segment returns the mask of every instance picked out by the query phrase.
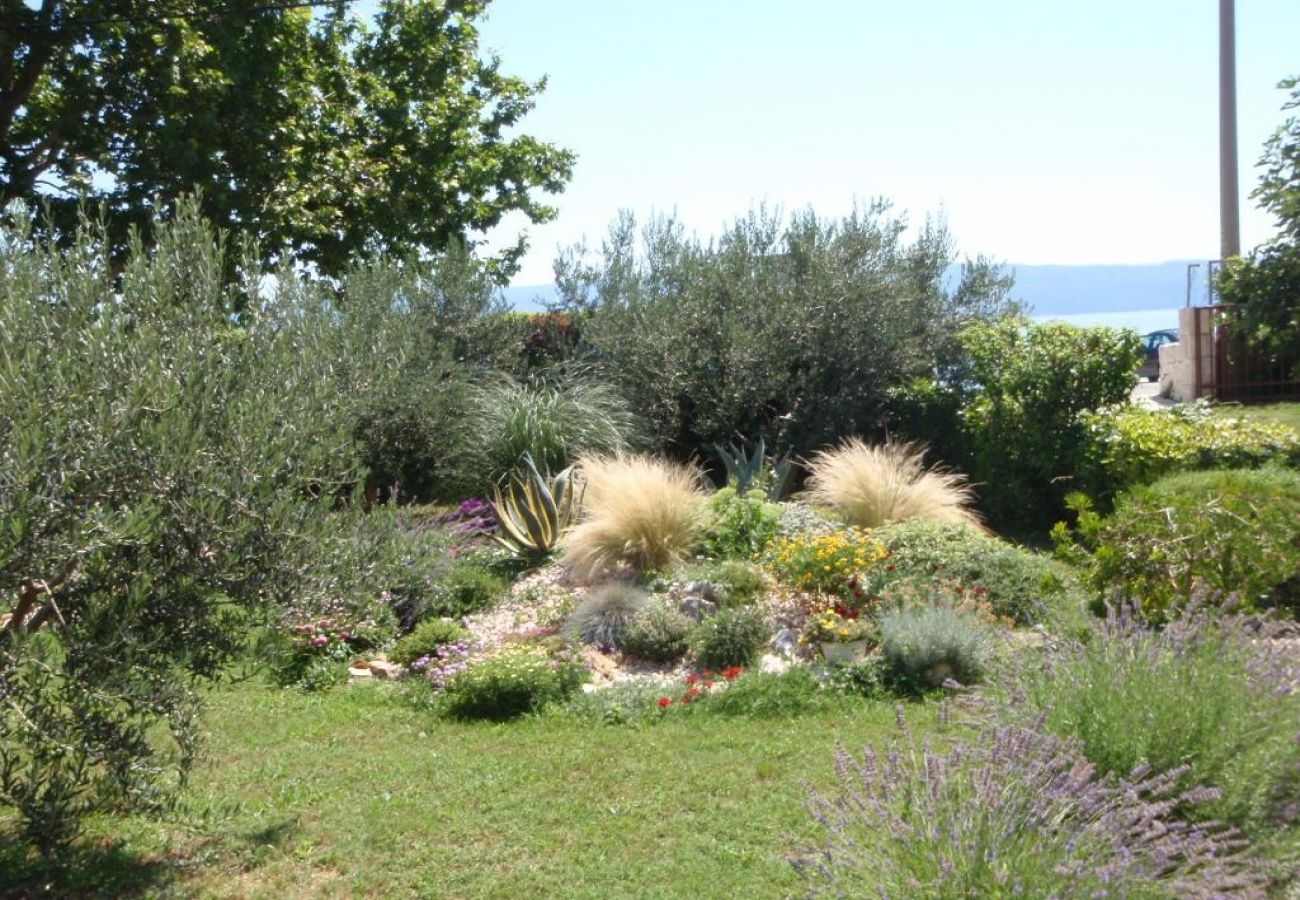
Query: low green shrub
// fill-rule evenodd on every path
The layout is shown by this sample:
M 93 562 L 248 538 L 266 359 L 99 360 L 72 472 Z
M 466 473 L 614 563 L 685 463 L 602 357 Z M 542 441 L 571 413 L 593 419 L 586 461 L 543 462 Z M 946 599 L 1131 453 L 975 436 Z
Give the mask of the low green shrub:
M 643 590 L 635 586 L 619 583 L 609 583 L 592 589 L 567 618 L 564 627 L 566 633 L 581 643 L 614 648 L 622 647 L 627 630 L 650 603 L 649 595 Z
M 571 718 L 595 724 L 616 725 L 639 727 L 662 719 L 662 710 L 657 701 L 663 694 L 662 686 L 655 682 L 641 679 L 632 679 L 615 683 L 601 690 L 575 693 L 567 699 L 562 707 L 552 707 L 549 714 Z
M 780 718 L 798 715 L 823 707 L 836 701 L 835 694 L 828 694 L 806 666 L 797 666 L 783 673 L 748 672 L 726 683 L 725 689 L 706 691 L 689 704 L 693 713 L 734 717 L 765 718 Z
M 685 655 L 689 648 L 689 635 L 694 623 L 687 615 L 662 602 L 653 602 L 639 613 L 627 627 L 623 634 L 622 649 L 631 655 L 655 662 L 669 662 Z
M 700 666 L 707 669 L 720 670 L 735 666 L 748 666 L 756 660 L 769 635 L 768 628 L 761 615 L 750 608 L 741 607 L 722 610 L 698 623 L 693 630 L 691 637 L 691 645 Z
M 1081 742 L 1086 757 L 1104 773 L 1126 774 L 1141 763 L 1160 771 L 1189 766 L 1183 784 L 1213 787 L 1219 794 L 1194 803 L 1193 816 L 1229 822 L 1259 840 L 1300 817 L 1300 663 L 1282 643 L 1272 640 L 1278 627 L 1237 616 L 1222 616 L 1203 594 L 1185 615 L 1157 629 L 1124 609 L 1093 625 L 1087 639 L 1056 644 L 1037 661 L 1023 665 L 1015 681 L 1013 710 L 1055 733 Z
M 574 694 L 586 678 L 588 673 L 577 657 L 566 652 L 553 653 L 536 645 L 511 644 L 492 655 L 472 661 L 445 682 L 440 701 L 442 711 L 455 718 L 505 720 L 538 710 L 550 703 L 564 700 Z
M 753 492 L 739 494 L 736 487 L 728 486 L 717 491 L 706 503 L 708 522 L 702 541 L 703 553 L 714 558 L 752 559 L 779 533 L 781 507 L 764 499 L 761 493 Z
M 1093 496 L 1104 500 L 1124 488 L 1153 481 L 1162 476 L 1178 471 L 1259 467 L 1272 462 L 1300 464 L 1300 434 L 1283 424 L 1212 415 L 1210 407 L 1200 403 L 1180 406 L 1166 412 L 1129 406 L 1087 413 L 1081 417 L 1089 432 L 1091 468 L 1084 481 Z
M 448 572 L 442 584 L 438 585 L 434 595 L 425 607 L 425 614 L 454 619 L 490 608 L 508 592 L 511 584 L 506 578 L 474 561 L 457 562 Z
M 1101 599 L 1127 598 L 1139 603 L 1143 614 L 1156 620 L 1164 616 L 1199 583 L 1222 594 L 1235 594 L 1246 610 L 1277 606 L 1294 614 L 1300 610 L 1300 472 L 1282 469 L 1206 471 L 1173 475 L 1118 496 L 1113 514 L 1103 517 L 1094 512 L 1085 497 L 1071 498 L 1079 518 L 1075 535 L 1060 523 L 1052 533 L 1061 552 L 1081 565 L 1085 579 Z
M 839 693 L 870 698 L 878 698 L 887 693 L 889 672 L 885 657 L 879 653 L 873 653 L 861 662 L 830 667 L 827 671 L 827 686 Z
M 944 604 L 889 610 L 881 616 L 879 627 L 881 648 L 892 679 L 902 686 L 924 689 L 938 687 L 949 679 L 968 685 L 982 680 L 990 655 L 987 631 L 974 616 Z
M 417 659 L 432 655 L 437 648 L 469 638 L 469 632 L 456 621 L 446 618 L 431 618 L 420 622 L 412 632 L 401 638 L 389 653 L 389 657 L 393 662 L 408 666 Z
M 1074 579 L 1061 571 L 1063 567 L 1044 557 L 965 527 L 920 521 L 888 525 L 874 531 L 872 536 L 889 551 L 887 582 L 904 578 L 931 577 L 958 583 L 966 587 L 982 589 L 995 614 L 1012 620 L 1018 625 L 1030 625 L 1041 621 L 1049 606 L 1077 593 Z

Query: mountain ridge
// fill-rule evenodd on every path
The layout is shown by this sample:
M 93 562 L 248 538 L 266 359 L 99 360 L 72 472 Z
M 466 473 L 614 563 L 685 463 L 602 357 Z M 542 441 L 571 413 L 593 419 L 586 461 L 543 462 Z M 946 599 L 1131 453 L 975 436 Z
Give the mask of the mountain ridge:
M 1007 264 L 1006 268 L 1016 274 L 1012 296 L 1025 302 L 1035 317 L 1105 313 L 1119 313 L 1179 308 L 1186 303 L 1189 265 L 1195 265 L 1192 282 L 1193 302 L 1204 302 L 1206 261 L 1185 259 L 1145 264 L 1100 264 L 1078 265 L 1054 264 Z M 511 286 L 502 290 L 506 301 L 514 309 L 522 311 L 540 311 L 558 296 L 553 284 Z M 948 273 L 949 280 L 957 278 L 959 266 L 951 266 Z

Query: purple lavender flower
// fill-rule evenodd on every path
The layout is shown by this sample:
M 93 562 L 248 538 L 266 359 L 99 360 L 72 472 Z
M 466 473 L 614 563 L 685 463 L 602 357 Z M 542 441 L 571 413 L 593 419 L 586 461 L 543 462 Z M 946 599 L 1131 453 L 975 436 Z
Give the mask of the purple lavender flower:
M 857 762 L 840 747 L 834 764 L 842 789 L 832 800 L 810 792 L 807 807 L 822 832 L 822 841 L 789 860 L 808 883 L 809 896 L 855 894 L 865 884 L 881 897 L 960 896 L 1124 897 L 1153 891 L 1177 897 L 1263 897 L 1270 876 L 1249 854 L 1247 841 L 1233 829 L 1212 823 L 1187 824 L 1172 815 L 1177 806 L 1206 795 L 1206 789 L 1180 790 L 1184 768 L 1154 775 L 1139 771 L 1127 778 L 1098 777 L 1076 745 L 1023 727 L 985 726 L 968 747 L 957 747 L 942 756 L 907 739 L 884 754 L 868 747 Z

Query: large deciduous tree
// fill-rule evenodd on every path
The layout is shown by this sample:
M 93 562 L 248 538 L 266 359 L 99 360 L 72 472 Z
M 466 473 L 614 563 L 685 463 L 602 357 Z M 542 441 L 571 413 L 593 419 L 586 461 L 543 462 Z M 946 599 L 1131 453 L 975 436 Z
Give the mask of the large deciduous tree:
M 1264 173 L 1252 197 L 1278 220 L 1279 234 L 1275 239 L 1256 250 L 1249 259 L 1227 259 L 1218 284 L 1221 301 L 1235 306 L 1234 315 L 1243 331 L 1254 345 L 1292 363 L 1292 378 L 1300 379 L 1300 357 L 1295 353 L 1300 344 L 1300 116 L 1291 115 L 1266 143 L 1260 165 Z M 1283 110 L 1300 110 L 1300 78 L 1288 78 L 1278 86 L 1290 93 Z
M 481 57 L 475 24 L 490 0 L 383 0 L 372 22 L 360 20 L 344 2 L 311 4 L 277 0 L 0 0 L 0 201 L 48 202 L 53 230 L 71 235 L 79 202 L 102 203 L 110 231 L 120 248 L 132 226 L 143 229 L 187 192 L 201 188 L 203 213 L 218 226 L 248 233 L 273 255 L 314 263 L 336 273 L 359 251 L 441 250 L 451 240 L 472 240 L 515 210 L 537 223 L 555 214 L 538 196 L 562 191 L 573 166 L 570 152 L 515 131 L 543 86 L 501 73 L 498 59 Z M 523 248 L 519 245 L 502 256 L 507 268 Z

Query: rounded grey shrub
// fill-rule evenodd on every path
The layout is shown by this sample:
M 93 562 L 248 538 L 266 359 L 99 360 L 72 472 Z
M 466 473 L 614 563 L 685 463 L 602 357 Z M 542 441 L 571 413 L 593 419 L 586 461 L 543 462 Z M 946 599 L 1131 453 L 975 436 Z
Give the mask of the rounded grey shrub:
M 881 648 L 890 671 L 897 680 L 916 687 L 939 687 L 949 678 L 966 685 L 981 681 L 989 657 L 988 630 L 971 616 L 946 605 L 937 604 L 932 606 L 910 607 L 886 612 L 880 622 Z
M 689 648 L 688 637 L 695 622 L 679 610 L 661 602 L 649 604 L 631 623 L 623 635 L 623 649 L 632 655 L 655 662 L 668 662 L 683 657 Z
M 583 643 L 617 648 L 622 647 L 627 630 L 649 603 L 649 595 L 643 590 L 634 586 L 616 583 L 609 583 L 593 589 L 569 616 L 565 623 L 565 632 Z

